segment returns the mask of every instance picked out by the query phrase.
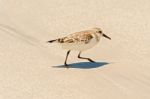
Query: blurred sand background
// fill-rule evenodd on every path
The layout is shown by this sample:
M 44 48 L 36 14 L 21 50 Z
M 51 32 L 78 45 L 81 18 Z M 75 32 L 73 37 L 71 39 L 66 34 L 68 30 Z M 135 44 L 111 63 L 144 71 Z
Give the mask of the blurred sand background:
M 0 0 L 0 99 L 150 99 L 150 0 Z M 103 38 L 99 44 L 90 50 L 83 53 L 82 56 L 90 57 L 98 62 L 94 68 L 90 63 L 81 63 L 87 61 L 77 59 L 78 52 L 72 52 L 67 63 L 74 63 L 79 66 L 74 66 L 70 69 L 62 68 L 55 68 L 52 66 L 59 66 L 63 64 L 66 54 L 66 50 L 62 50 L 57 44 L 47 44 L 46 41 L 60 37 L 74 32 L 92 28 L 95 27 L 101 27 L 106 34 L 112 38 L 112 41 Z

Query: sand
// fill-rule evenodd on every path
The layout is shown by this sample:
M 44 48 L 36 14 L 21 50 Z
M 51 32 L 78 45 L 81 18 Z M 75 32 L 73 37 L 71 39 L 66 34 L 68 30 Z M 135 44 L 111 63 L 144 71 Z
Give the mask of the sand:
M 150 1 L 148 0 L 1 0 L 0 3 L 0 72 L 0 99 L 150 99 L 150 17 Z M 83 53 L 82 56 L 89 57 L 97 61 L 94 65 L 84 60 L 79 60 L 77 57 L 78 52 L 71 52 L 68 62 L 74 66 L 67 69 L 62 66 L 66 55 L 66 50 L 62 50 L 58 44 L 48 44 L 46 41 L 67 35 L 67 34 L 87 29 L 93 28 L 94 27 L 101 27 L 106 34 L 112 38 L 112 41 L 103 38 L 99 44 L 93 48 Z

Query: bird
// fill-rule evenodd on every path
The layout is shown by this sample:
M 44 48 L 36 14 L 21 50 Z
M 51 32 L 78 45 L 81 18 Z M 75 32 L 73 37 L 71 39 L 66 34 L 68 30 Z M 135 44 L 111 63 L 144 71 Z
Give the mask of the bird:
M 72 50 L 74 50 L 79 51 L 78 58 L 81 59 L 85 59 L 91 62 L 95 62 L 95 61 L 89 58 L 83 57 L 81 57 L 81 54 L 82 52 L 87 50 L 93 47 L 98 44 L 99 40 L 100 42 L 101 37 L 104 37 L 110 40 L 111 40 L 111 38 L 102 32 L 104 31 L 100 30 L 102 29 L 97 27 L 96 28 L 92 28 L 87 30 L 82 31 L 73 33 L 66 36 L 60 38 L 47 41 L 49 43 L 58 43 L 63 47 L 61 48 L 66 49 L 68 50 L 66 56 L 64 63 L 64 67 L 65 65 L 68 69 L 69 65 L 67 64 L 67 60 L 69 55 Z

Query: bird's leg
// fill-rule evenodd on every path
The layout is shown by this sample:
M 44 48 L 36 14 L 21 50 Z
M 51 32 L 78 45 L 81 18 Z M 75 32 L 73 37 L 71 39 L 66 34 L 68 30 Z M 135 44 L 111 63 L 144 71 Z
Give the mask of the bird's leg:
M 89 58 L 85 58 L 80 56 L 81 52 L 78 54 L 78 58 L 83 59 L 85 59 L 91 62 L 96 62 L 94 61 L 93 60 Z
M 71 50 L 70 49 L 67 53 L 66 58 L 64 64 L 68 69 L 69 66 L 69 64 L 68 66 L 67 61 L 69 54 Z

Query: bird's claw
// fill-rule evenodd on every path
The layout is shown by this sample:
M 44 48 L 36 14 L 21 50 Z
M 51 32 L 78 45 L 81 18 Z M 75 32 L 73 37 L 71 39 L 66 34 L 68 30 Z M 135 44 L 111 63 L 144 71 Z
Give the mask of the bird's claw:
M 88 59 L 89 61 L 94 63 L 96 62 L 91 59 Z
M 68 70 L 69 66 L 68 63 L 67 65 L 66 63 L 65 66 Z

